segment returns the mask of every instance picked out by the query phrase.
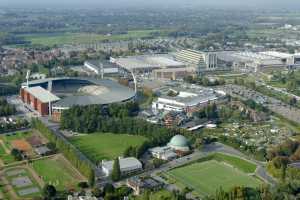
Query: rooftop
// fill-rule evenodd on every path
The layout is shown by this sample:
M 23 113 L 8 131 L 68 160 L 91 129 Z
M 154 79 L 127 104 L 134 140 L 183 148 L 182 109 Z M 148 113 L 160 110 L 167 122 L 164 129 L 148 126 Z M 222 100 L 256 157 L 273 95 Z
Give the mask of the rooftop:
M 47 103 L 57 101 L 61 99 L 47 90 L 39 86 L 35 86 L 37 87 L 33 87 L 25 88 L 25 91 L 29 93 L 38 99 L 43 103 Z
M 184 66 L 184 64 L 180 62 L 174 60 L 166 55 L 144 55 L 142 56 L 134 56 L 123 58 L 117 58 L 115 62 L 119 65 L 129 70 L 137 69 L 152 68 L 159 68 L 176 67 L 180 67 Z
M 129 157 L 127 158 L 121 158 L 119 159 L 120 169 L 122 170 L 126 170 L 126 169 L 138 166 L 142 167 L 142 166 L 141 162 L 137 159 L 133 157 Z M 112 160 L 110 161 L 104 161 L 102 162 L 102 166 L 107 169 L 113 169 L 113 165 L 114 161 Z

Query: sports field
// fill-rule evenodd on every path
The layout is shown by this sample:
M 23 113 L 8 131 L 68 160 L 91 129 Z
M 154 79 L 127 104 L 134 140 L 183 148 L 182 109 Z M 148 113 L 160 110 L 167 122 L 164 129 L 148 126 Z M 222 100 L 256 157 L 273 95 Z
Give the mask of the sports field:
M 216 190 L 222 187 L 225 191 L 230 189 L 235 186 L 239 186 L 258 187 L 261 183 L 259 180 L 253 177 L 249 176 L 241 171 L 225 163 L 214 160 L 211 160 L 203 162 L 198 162 L 184 167 L 178 168 L 171 170 L 168 174 L 182 184 L 192 188 L 198 193 L 203 196 L 210 195 L 214 194 Z
M 109 160 L 113 159 L 119 156 L 122 156 L 125 150 L 126 149 L 131 146 L 135 147 L 140 145 L 147 140 L 146 138 L 141 136 L 137 136 L 122 134 L 100 133 L 95 133 L 86 135 L 78 136 L 74 136 L 70 141 L 82 152 L 92 160 L 96 162 L 104 159 Z
M 71 166 L 69 162 L 64 159 L 61 155 L 57 155 L 57 156 L 53 158 L 49 158 L 35 161 L 32 164 L 33 169 L 35 170 L 37 174 L 41 177 L 44 182 L 55 186 L 58 190 L 72 189 L 77 187 L 77 185 L 80 181 L 84 181 L 82 176 Z

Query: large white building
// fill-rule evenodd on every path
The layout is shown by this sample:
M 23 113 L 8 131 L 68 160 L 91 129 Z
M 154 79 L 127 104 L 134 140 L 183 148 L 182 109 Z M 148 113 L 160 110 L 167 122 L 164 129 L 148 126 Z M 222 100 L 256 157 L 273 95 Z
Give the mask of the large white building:
M 129 157 L 127 158 L 119 158 L 120 170 L 122 175 L 131 174 L 142 170 L 142 163 L 137 159 L 133 157 Z M 110 176 L 112 172 L 113 168 L 114 161 L 113 160 L 109 161 L 105 161 L 103 160 L 101 164 L 102 170 L 106 176 Z
M 300 56 L 296 54 L 292 54 L 273 51 L 265 51 L 263 52 L 220 52 L 218 57 L 225 62 L 231 63 L 232 66 L 234 70 L 243 71 L 252 71 L 256 72 L 264 69 L 271 68 L 282 68 L 295 66 L 300 64 Z
M 119 71 L 118 66 L 108 61 L 107 61 L 89 60 L 84 62 L 84 66 L 93 72 L 97 75 L 106 74 L 111 74 L 118 73 Z
M 197 70 L 198 72 L 209 71 L 213 71 L 219 69 L 218 64 L 217 54 L 214 52 L 204 52 L 188 49 L 186 50 L 182 50 L 178 52 L 175 54 L 175 58 L 176 60 L 181 62 L 186 63 L 191 66 L 194 66 Z
M 167 111 L 167 112 L 171 111 L 180 112 L 192 113 L 195 111 L 211 102 L 214 102 L 220 99 L 226 95 L 225 92 L 221 91 L 216 91 L 212 89 L 200 87 L 195 87 L 197 88 L 179 88 L 177 89 L 173 88 L 169 89 L 169 91 L 164 94 L 161 95 L 157 100 L 152 103 L 152 109 L 154 113 L 158 113 L 162 111 Z

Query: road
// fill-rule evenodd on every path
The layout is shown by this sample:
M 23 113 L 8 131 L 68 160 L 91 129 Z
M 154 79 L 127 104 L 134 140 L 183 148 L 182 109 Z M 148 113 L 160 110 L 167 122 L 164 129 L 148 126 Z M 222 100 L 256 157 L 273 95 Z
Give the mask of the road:
M 166 172 L 172 169 L 188 164 L 215 153 L 219 153 L 228 154 L 239 157 L 239 158 L 244 159 L 257 165 L 257 168 L 255 172 L 255 175 L 266 182 L 272 186 L 276 184 L 276 180 L 268 174 L 264 166 L 265 163 L 251 159 L 249 159 L 246 155 L 235 149 L 226 145 L 219 143 L 216 142 L 209 145 L 206 145 L 201 151 L 197 150 L 195 151 L 191 154 L 177 159 L 169 162 L 163 165 L 158 168 L 147 171 L 140 174 L 137 176 L 150 176 L 167 184 L 168 184 L 165 180 L 161 179 L 157 174 L 159 173 Z M 117 183 L 115 184 L 117 185 L 121 185 L 125 182 L 123 180 Z M 172 185 L 174 186 L 166 187 L 169 188 L 176 189 L 176 186 Z

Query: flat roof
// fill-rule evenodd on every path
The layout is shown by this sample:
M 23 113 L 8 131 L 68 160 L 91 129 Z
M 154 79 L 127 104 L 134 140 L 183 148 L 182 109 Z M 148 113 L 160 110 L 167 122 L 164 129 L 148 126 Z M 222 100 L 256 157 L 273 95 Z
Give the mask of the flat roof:
M 33 96 L 40 100 L 41 102 L 45 103 L 52 102 L 60 100 L 60 98 L 55 95 L 47 90 L 39 86 L 35 86 L 37 87 L 33 87 L 25 88 L 25 91 L 29 93 Z
M 137 159 L 133 157 L 129 157 L 127 158 L 120 158 L 119 160 L 120 168 L 121 170 L 125 170 L 129 168 L 136 167 L 140 167 L 142 166 L 141 162 Z M 114 161 L 112 160 L 110 161 L 104 161 L 102 162 L 102 166 L 109 170 L 113 169 L 113 165 Z
M 169 56 L 167 55 L 144 55 L 142 56 L 134 56 L 122 58 L 117 58 L 115 59 L 115 63 L 124 68 L 130 70 L 134 69 L 157 68 L 177 67 L 181 67 L 185 65 L 181 62 L 176 61 Z

